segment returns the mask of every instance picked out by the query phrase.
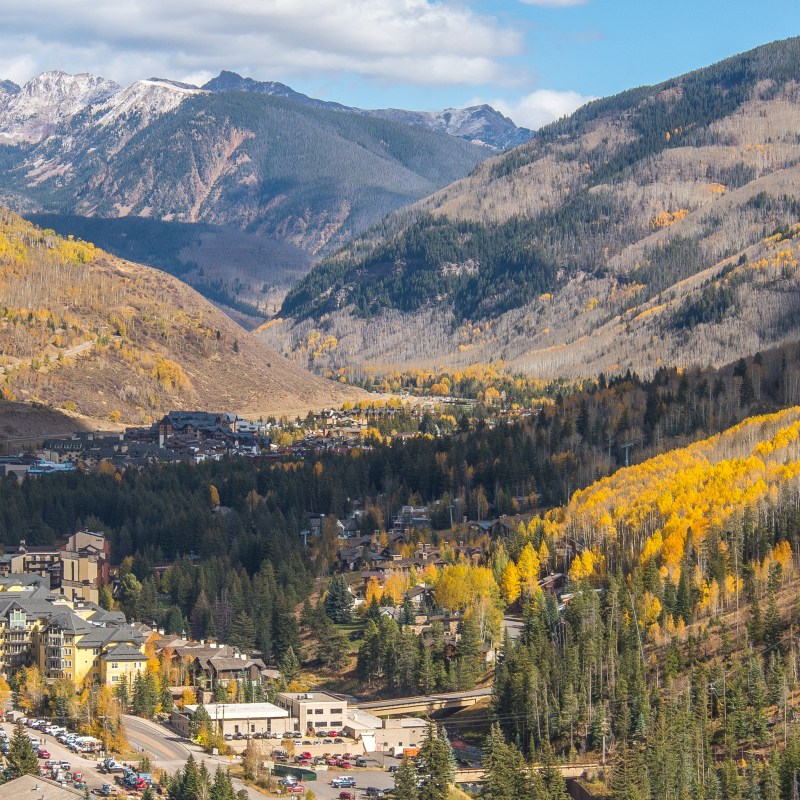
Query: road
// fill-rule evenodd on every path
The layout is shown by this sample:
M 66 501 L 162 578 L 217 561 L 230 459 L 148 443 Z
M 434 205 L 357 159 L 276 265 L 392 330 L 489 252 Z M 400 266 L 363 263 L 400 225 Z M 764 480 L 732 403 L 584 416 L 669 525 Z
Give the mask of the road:
M 84 778 L 90 788 L 99 788 L 103 783 L 112 782 L 111 776 L 100 774 L 96 768 L 97 756 L 92 754 L 87 756 L 74 753 L 50 736 L 26 727 L 25 731 L 33 736 L 37 736 L 47 751 L 51 753 L 51 759 L 70 762 L 72 772 L 79 770 L 84 773 Z M 13 723 L 3 723 L 2 727 L 7 731 L 9 738 L 13 736 L 14 728 Z M 39 762 L 44 765 L 44 759 Z
M 148 754 L 154 766 L 174 772 L 182 768 L 191 753 L 198 762 L 205 761 L 207 769 L 213 774 L 218 766 L 227 767 L 239 760 L 235 756 L 232 762 L 227 756 L 211 756 L 173 731 L 149 720 L 126 715 L 124 720 L 127 739 L 133 749 Z M 330 780 L 338 775 L 346 774 L 354 776 L 357 783 L 357 796 L 361 796 L 368 785 L 383 789 L 394 786 L 393 776 L 377 765 L 372 768 L 360 769 L 354 768 L 345 772 L 337 769 L 319 773 L 317 781 L 304 784 L 315 793 L 316 797 L 331 800 L 339 797 L 340 789 L 330 785 Z M 251 800 L 263 800 L 265 794 L 234 778 L 233 782 L 235 790 L 246 789 Z M 392 759 L 386 759 L 391 763 L 399 763 Z

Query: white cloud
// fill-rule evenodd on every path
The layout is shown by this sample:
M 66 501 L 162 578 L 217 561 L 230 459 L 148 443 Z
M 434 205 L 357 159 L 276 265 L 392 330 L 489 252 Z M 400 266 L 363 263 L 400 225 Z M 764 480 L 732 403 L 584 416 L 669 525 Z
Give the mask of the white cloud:
M 229 68 L 264 80 L 297 77 L 318 78 L 337 73 L 352 73 L 383 81 L 404 81 L 422 84 L 481 85 L 512 79 L 505 61 L 522 52 L 523 36 L 492 17 L 476 14 L 458 0 L 228 0 L 129 0 L 123 3 L 99 3 L 95 0 L 28 0 L 11 0 L 10 9 L 4 4 L 0 44 L 0 76 L 22 81 L 39 71 L 58 68 L 73 72 L 89 71 L 125 83 L 150 75 L 204 77 Z
M 511 102 L 501 99 L 488 102 L 496 109 L 513 120 L 519 126 L 535 129 L 571 113 L 581 106 L 595 98 L 581 95 L 573 91 L 558 91 L 542 89 Z

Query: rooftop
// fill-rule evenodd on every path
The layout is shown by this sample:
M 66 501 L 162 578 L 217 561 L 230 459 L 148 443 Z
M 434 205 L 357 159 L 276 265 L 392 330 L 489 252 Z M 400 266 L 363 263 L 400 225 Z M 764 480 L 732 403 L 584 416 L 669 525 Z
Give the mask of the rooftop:
M 18 800 L 27 796 L 35 800 L 71 800 L 84 797 L 84 793 L 76 789 L 63 787 L 57 782 L 40 777 L 25 775 L 0 785 L 0 800 Z
M 241 720 L 273 718 L 288 718 L 288 711 L 268 702 L 260 703 L 223 703 L 211 704 L 204 706 L 212 720 Z M 184 708 L 192 714 L 197 709 L 198 705 L 188 705 Z
M 342 699 L 334 695 L 323 692 L 318 692 L 279 692 L 278 696 L 283 699 L 290 700 L 295 700 L 299 702 L 318 703 L 325 703 L 329 702 L 336 703 L 345 703 Z

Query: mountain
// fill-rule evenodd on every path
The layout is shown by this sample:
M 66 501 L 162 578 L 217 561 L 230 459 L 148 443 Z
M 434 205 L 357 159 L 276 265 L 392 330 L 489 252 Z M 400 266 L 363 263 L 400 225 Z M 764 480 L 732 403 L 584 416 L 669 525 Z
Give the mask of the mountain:
M 254 417 L 304 412 L 311 408 L 336 406 L 356 396 L 354 390 L 309 374 L 261 343 L 189 287 L 163 272 L 113 257 L 89 244 L 39 229 L 10 212 L 0 208 L 0 283 L 4 287 L 0 318 L 0 414 L 7 412 L 4 401 L 36 403 L 99 420 L 139 424 L 173 409 L 199 408 L 238 411 Z
M 214 92 L 163 79 L 141 80 L 124 89 L 99 78 L 45 72 L 14 93 L 13 87 L 0 96 L 0 201 L 27 213 L 54 213 L 113 218 L 139 216 L 167 222 L 204 223 L 232 227 L 287 242 L 313 254 L 340 244 L 380 220 L 386 213 L 410 203 L 463 176 L 489 155 L 489 149 L 421 128 L 359 114 L 349 114 L 271 94 L 235 91 Z
M 446 109 L 440 112 L 414 112 L 395 109 L 372 110 L 365 113 L 381 118 L 412 125 L 417 125 L 464 139 L 477 144 L 482 144 L 499 151 L 504 150 L 526 143 L 533 135 L 529 129 L 516 126 L 512 121 L 487 104 L 459 109 Z
M 490 106 L 483 105 L 459 109 L 450 108 L 440 112 L 420 112 L 392 109 L 364 110 L 336 103 L 311 98 L 294 90 L 282 83 L 258 81 L 224 70 L 220 75 L 205 84 L 202 88 L 215 92 L 249 92 L 287 98 L 306 105 L 385 119 L 403 124 L 421 127 L 453 136 L 497 150 L 504 150 L 527 142 L 531 136 L 530 130 L 516 126 L 509 118 L 505 117 Z
M 21 88 L 9 81 L 0 82 L 0 144 L 36 143 L 51 135 L 60 124 L 70 120 L 82 110 L 91 105 L 105 101 L 119 91 L 120 87 L 116 83 L 88 74 L 71 75 L 58 71 L 39 74 Z
M 641 87 L 587 105 L 565 119 L 537 131 L 529 143 L 484 162 L 468 176 L 395 215 L 320 264 L 289 293 L 278 317 L 259 336 L 304 361 L 303 343 L 315 329 L 337 338 L 338 347 L 316 362 L 321 368 L 450 366 L 493 361 L 543 377 L 577 377 L 633 368 L 649 375 L 659 364 L 719 364 L 799 336 L 800 140 L 797 135 L 800 38 L 773 43 L 653 87 Z
M 176 276 L 209 299 L 247 329 L 256 327 L 277 311 L 286 293 L 311 267 L 311 255 L 291 244 L 230 227 L 198 223 L 167 222 L 141 217 L 106 218 L 56 214 L 31 214 L 27 216 L 35 225 L 53 230 L 63 236 L 73 235 L 122 258 L 155 267 Z
M 358 110 L 338 103 L 315 99 L 294 90 L 282 83 L 271 81 L 258 81 L 248 77 L 243 77 L 234 72 L 222 71 L 220 75 L 204 84 L 202 88 L 212 92 L 245 92 L 280 97 L 317 108 L 353 112 Z

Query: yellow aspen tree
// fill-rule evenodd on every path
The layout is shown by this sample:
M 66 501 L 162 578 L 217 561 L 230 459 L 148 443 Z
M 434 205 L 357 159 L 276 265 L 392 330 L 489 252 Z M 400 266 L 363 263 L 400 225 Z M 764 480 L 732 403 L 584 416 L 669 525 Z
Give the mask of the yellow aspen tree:
M 540 564 L 538 555 L 532 543 L 528 542 L 522 550 L 517 563 L 517 568 L 519 575 L 521 593 L 529 597 L 533 596 L 540 589 L 538 582 L 540 571 Z
M 508 605 L 512 605 L 520 596 L 520 578 L 518 569 L 513 561 L 510 559 L 503 573 L 501 583 L 501 594 Z

